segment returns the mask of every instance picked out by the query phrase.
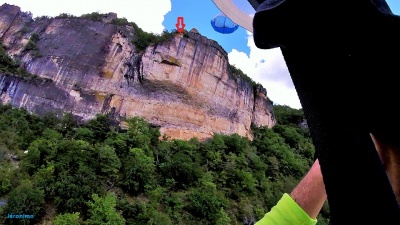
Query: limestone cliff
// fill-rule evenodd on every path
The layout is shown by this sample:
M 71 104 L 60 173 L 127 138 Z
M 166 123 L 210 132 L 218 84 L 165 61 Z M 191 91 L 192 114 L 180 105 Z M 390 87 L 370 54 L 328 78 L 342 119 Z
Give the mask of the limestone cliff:
M 102 22 L 79 18 L 38 18 L 33 20 L 28 13 L 21 12 L 18 6 L 5 4 L 0 7 L 0 38 L 9 55 L 18 60 L 25 69 L 41 78 L 34 81 L 0 73 L 0 100 L 39 114 L 52 111 L 60 115 L 64 112 L 71 112 L 83 121 L 92 118 L 98 113 L 112 112 L 118 117 L 141 116 L 153 124 L 160 126 L 161 133 L 173 138 L 186 139 L 197 136 L 200 140 L 209 137 L 214 133 L 237 134 L 251 138 L 250 123 L 272 127 L 275 123 L 272 106 L 272 102 L 268 99 L 266 91 L 262 86 L 253 84 L 230 73 L 227 54 L 218 43 L 203 36 L 194 30 L 184 34 L 177 33 L 168 41 L 147 47 L 144 52 L 138 51 L 132 43 L 136 30 L 130 25 L 115 25 L 108 22 L 112 19 L 105 17 Z M 111 13 L 110 17 L 117 16 Z

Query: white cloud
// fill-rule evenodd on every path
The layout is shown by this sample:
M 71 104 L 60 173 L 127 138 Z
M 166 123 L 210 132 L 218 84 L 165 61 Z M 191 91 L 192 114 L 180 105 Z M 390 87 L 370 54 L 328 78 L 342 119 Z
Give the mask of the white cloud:
M 6 3 L 19 6 L 23 12 L 30 11 L 34 17 L 45 15 L 50 16 L 56 16 L 62 13 L 68 13 L 77 16 L 88 13 L 96 12 L 103 13 L 116 12 L 119 18 L 125 17 L 128 21 L 137 23 L 136 24 L 147 32 L 160 33 L 164 30 L 162 23 L 166 14 L 171 10 L 171 0 L 6 0 L 4 1 L 0 1 L 0 5 Z
M 256 48 L 252 34 L 248 32 L 248 46 L 250 49 L 249 57 L 245 52 L 240 52 L 235 49 L 232 50 L 228 55 L 230 63 L 240 69 L 255 81 L 261 84 L 266 88 L 268 97 L 277 104 L 283 105 L 287 105 L 293 108 L 300 109 L 301 105 L 297 93 L 295 89 L 280 48 L 268 49 L 268 50 Z

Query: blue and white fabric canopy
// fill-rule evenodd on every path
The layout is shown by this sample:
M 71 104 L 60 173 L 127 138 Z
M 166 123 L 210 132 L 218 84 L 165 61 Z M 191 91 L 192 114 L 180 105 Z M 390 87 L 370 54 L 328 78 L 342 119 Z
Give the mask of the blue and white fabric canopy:
M 239 25 L 235 23 L 229 18 L 223 14 L 221 13 L 219 14 L 211 20 L 211 24 L 214 30 L 220 33 L 224 34 L 228 34 L 232 33 L 238 29 L 239 27 Z
M 212 0 L 214 4 L 218 7 L 223 14 L 222 15 L 218 20 L 223 18 L 224 17 L 228 18 L 233 23 L 242 27 L 250 32 L 253 32 L 252 21 L 253 16 L 255 12 L 255 11 L 247 0 Z M 223 23 L 234 27 L 230 22 L 229 22 L 225 22 Z M 227 28 L 228 30 L 233 28 Z

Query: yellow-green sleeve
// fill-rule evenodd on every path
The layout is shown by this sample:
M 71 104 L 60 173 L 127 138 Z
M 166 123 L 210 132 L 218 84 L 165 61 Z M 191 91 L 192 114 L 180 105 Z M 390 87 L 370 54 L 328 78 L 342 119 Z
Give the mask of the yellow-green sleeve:
M 266 212 L 265 216 L 259 221 L 254 225 L 287 225 L 315 225 L 318 220 L 310 218 L 306 212 L 287 194 L 285 193 L 276 205 L 267 213 Z

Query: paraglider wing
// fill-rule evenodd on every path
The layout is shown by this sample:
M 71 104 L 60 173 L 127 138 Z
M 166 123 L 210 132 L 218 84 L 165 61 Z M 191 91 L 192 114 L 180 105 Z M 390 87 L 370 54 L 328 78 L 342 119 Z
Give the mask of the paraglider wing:
M 249 15 L 240 10 L 231 0 L 212 0 L 213 2 L 221 11 L 224 14 L 231 20 L 235 23 L 247 30 L 251 32 L 253 32 L 252 20 L 253 18 Z
M 252 7 L 256 10 L 261 3 L 265 1 L 266 0 L 248 0 L 248 1 Z
M 211 20 L 211 24 L 215 31 L 216 31 L 223 34 L 228 34 L 232 33 L 238 29 L 239 25 L 233 22 L 233 21 L 223 14 L 219 14 Z

